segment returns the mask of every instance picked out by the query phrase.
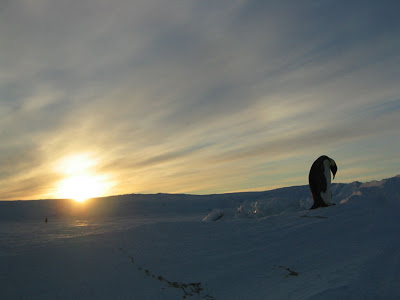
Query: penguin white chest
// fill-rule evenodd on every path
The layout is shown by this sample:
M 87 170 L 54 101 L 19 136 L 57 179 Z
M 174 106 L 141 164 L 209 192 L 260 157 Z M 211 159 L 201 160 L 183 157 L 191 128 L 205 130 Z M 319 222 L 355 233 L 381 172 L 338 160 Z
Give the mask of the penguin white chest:
M 327 188 L 325 192 L 321 192 L 321 197 L 325 203 L 325 204 L 330 205 L 332 204 L 332 199 L 331 184 L 331 180 L 330 161 L 327 159 L 323 161 L 324 171 L 323 176 L 325 177 L 327 185 Z

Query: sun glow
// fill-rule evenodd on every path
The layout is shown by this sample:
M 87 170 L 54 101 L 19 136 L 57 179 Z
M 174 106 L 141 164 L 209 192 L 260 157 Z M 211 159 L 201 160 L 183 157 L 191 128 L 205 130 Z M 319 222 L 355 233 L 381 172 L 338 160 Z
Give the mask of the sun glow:
M 109 176 L 105 175 L 99 175 L 94 172 L 97 161 L 86 154 L 81 154 L 68 157 L 63 159 L 58 162 L 55 168 L 58 173 L 63 174 L 64 178 L 58 184 L 56 188 L 56 196 L 59 198 L 65 198 L 72 199 L 78 202 L 83 202 L 90 198 L 103 196 L 112 185 Z
M 101 176 L 85 175 L 79 175 L 75 176 L 69 177 L 60 182 L 57 190 L 59 195 L 63 198 L 69 198 L 73 199 L 78 202 L 82 202 L 90 198 L 100 196 L 104 194 L 105 190 L 104 186 L 107 182 Z

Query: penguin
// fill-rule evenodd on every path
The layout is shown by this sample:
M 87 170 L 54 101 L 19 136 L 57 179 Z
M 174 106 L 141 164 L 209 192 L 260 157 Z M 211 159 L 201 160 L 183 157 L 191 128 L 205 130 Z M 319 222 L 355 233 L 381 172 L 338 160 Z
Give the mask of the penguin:
M 333 205 L 332 201 L 331 182 L 331 171 L 334 179 L 337 171 L 337 166 L 334 160 L 325 155 L 318 158 L 312 165 L 309 174 L 309 184 L 314 203 L 310 209 L 314 209 L 320 207 L 325 207 Z

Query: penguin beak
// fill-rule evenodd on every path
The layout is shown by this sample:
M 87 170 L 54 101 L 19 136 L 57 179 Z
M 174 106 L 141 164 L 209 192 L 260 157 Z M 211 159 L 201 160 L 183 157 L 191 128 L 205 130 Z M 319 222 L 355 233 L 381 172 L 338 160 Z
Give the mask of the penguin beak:
M 337 167 L 335 163 L 333 166 L 332 164 L 330 168 L 331 170 L 333 175 L 333 179 L 334 179 L 337 172 Z

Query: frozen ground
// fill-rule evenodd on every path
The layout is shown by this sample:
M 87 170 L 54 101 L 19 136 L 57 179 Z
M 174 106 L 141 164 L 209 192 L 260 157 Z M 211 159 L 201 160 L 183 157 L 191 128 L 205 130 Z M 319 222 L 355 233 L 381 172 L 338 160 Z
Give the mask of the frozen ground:
M 400 175 L 389 179 L 367 183 L 335 184 L 333 188 L 335 206 L 308 211 L 311 201 L 308 186 L 292 187 L 265 192 L 201 196 L 179 195 L 128 195 L 94 200 L 83 205 L 64 200 L 15 202 L 0 202 L 0 299 L 184 299 L 290 299 L 400 299 Z M 43 222 L 48 216 L 48 223 Z

